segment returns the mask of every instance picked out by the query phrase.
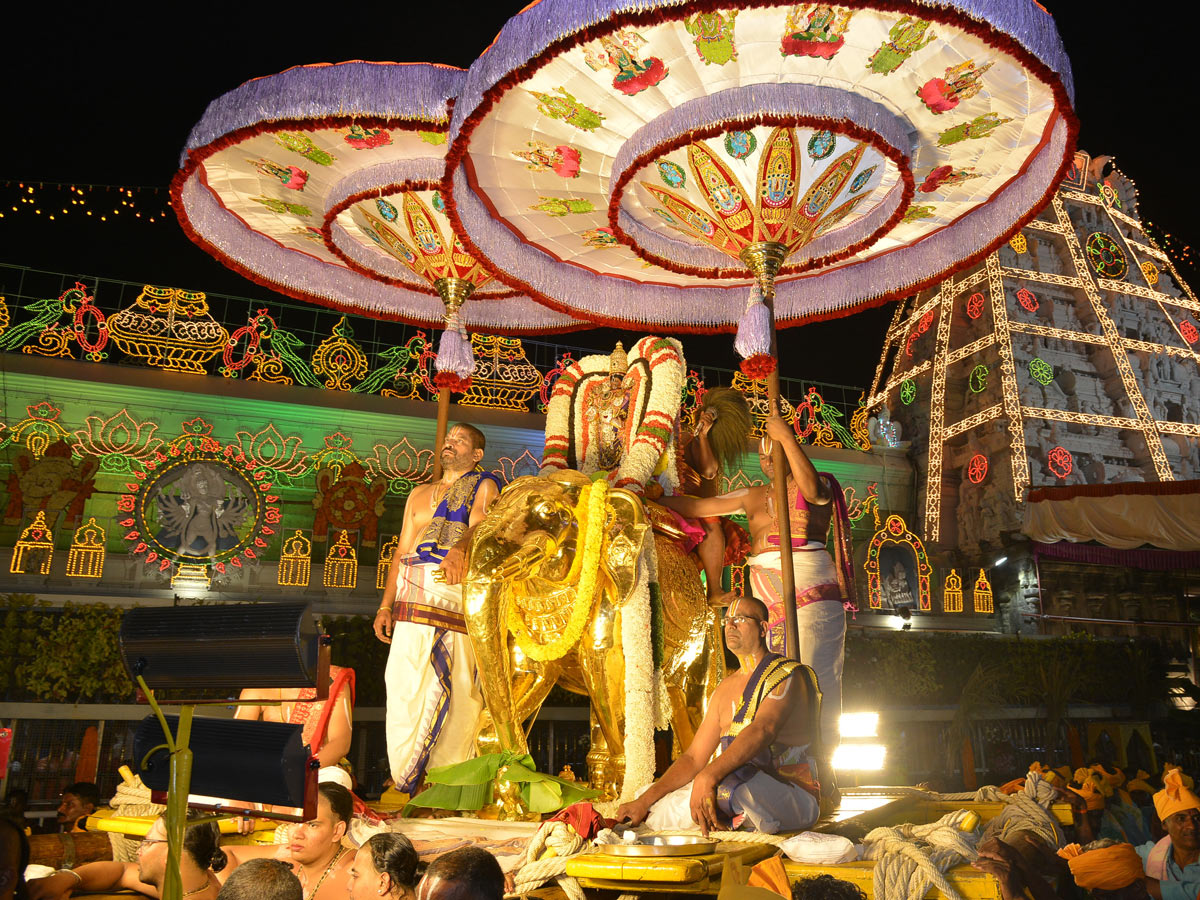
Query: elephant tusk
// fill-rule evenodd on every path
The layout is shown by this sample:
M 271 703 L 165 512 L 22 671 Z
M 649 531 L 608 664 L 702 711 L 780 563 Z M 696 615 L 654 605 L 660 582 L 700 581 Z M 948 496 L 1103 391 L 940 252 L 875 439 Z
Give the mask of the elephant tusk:
M 545 558 L 547 554 L 547 546 L 525 546 L 491 569 L 491 577 L 496 578 L 509 579 L 526 572 Z

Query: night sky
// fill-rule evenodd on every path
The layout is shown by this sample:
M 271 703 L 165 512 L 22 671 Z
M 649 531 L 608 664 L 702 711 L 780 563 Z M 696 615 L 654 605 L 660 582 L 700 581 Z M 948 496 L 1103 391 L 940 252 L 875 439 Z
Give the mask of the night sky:
M 64 6 L 30 3 L 23 22 L 7 14 L 5 124 L 0 181 L 35 181 L 161 187 L 163 200 L 186 136 L 211 99 L 247 80 L 300 64 L 354 59 L 440 62 L 467 67 L 519 5 L 415 4 L 326 4 L 324 8 L 277 5 L 160 5 L 144 16 L 117 12 L 123 5 Z M 1108 153 L 1139 186 L 1142 215 L 1183 244 L 1200 240 L 1191 205 L 1195 189 L 1183 177 L 1193 161 L 1165 153 L 1190 119 L 1194 102 L 1186 98 L 1195 78 L 1183 71 L 1196 54 L 1193 30 L 1167 16 L 1133 29 L 1095 5 L 1049 1 L 1076 73 L 1076 109 L 1082 124 L 1078 146 L 1094 154 Z M 155 283 L 271 300 L 273 295 L 221 266 L 187 240 L 172 215 L 165 223 L 81 221 L 9 214 L 0 220 L 0 261 L 54 271 Z M 804 350 L 783 360 L 783 375 L 844 384 L 869 386 L 892 305 L 792 333 Z M 733 367 L 732 336 L 684 340 L 690 361 Z M 564 343 L 611 347 L 614 331 L 565 335 Z M 438 10 L 455 10 L 441 21 Z

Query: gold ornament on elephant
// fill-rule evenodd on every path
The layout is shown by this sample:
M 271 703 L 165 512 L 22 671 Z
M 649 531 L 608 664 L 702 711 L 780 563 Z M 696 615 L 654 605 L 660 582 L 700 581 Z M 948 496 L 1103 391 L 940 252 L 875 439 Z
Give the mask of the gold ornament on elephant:
M 605 525 L 609 513 L 607 482 L 597 481 L 582 488 L 575 512 L 580 529 L 584 532 L 583 547 L 575 552 L 573 564 L 562 586 L 577 585 L 574 598 L 565 610 L 561 601 L 564 592 L 556 591 L 550 596 L 532 596 L 521 583 L 514 584 L 513 601 L 509 611 L 509 627 L 519 647 L 526 656 L 537 661 L 557 660 L 574 648 L 592 616 L 600 572 L 601 556 L 606 544 Z

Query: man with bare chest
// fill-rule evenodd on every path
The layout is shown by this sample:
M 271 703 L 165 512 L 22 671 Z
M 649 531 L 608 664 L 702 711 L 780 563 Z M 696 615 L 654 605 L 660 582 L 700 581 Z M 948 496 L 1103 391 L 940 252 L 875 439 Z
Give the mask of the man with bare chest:
M 785 450 L 789 524 L 795 585 L 795 601 L 800 660 L 814 670 L 823 696 L 820 736 L 813 735 L 823 759 L 837 746 L 846 623 L 844 603 L 854 599 L 854 591 L 850 526 L 841 489 L 832 475 L 818 472 L 800 446 L 791 427 L 777 415 L 766 419 L 766 435 L 760 447 L 760 464 L 770 483 L 710 498 L 666 497 L 658 501 L 686 516 L 746 514 L 751 535 L 753 553 L 746 561 L 750 568 L 750 585 L 754 594 L 765 601 L 769 609 L 768 648 L 775 652 L 783 652 L 783 593 L 778 512 L 775 508 L 774 469 L 770 453 L 773 441 L 779 441 Z M 826 549 L 827 537 L 832 526 L 836 561 Z
M 737 598 L 723 620 L 726 644 L 741 666 L 718 685 L 692 743 L 661 777 L 636 799 L 619 807 L 616 818 L 637 824 L 645 820 L 656 830 L 687 827 L 694 821 L 707 836 L 709 830 L 745 825 L 764 833 L 807 829 L 819 815 L 817 772 L 808 751 L 815 734 L 819 700 L 811 674 L 805 666 L 771 652 L 767 646 L 767 607 L 755 598 Z
M 355 855 L 342 844 L 353 812 L 353 798 L 350 792 L 339 784 L 321 783 L 318 787 L 317 817 L 312 820 L 290 826 L 287 844 L 275 845 L 240 845 L 227 847 L 225 851 L 229 864 L 216 875 L 222 885 L 238 867 L 249 859 L 271 857 L 290 863 L 302 886 L 304 900 L 343 900 L 347 896 L 349 871 Z
M 470 531 L 482 521 L 500 489 L 493 474 L 474 471 L 484 454 L 485 436 L 473 426 L 458 423 L 449 429 L 442 451 L 443 478 L 438 482 L 414 488 L 406 503 L 402 530 L 389 573 L 389 580 L 373 625 L 377 638 L 391 645 L 385 672 L 387 694 L 386 731 L 391 772 L 397 789 L 414 796 L 428 768 L 460 762 L 473 756 L 473 744 L 483 704 L 475 673 L 475 660 L 463 618 L 461 585 Z

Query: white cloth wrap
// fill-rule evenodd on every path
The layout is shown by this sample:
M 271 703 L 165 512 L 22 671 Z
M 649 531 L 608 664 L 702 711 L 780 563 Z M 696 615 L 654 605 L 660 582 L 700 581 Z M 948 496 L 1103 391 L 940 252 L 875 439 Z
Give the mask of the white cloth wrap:
M 431 662 L 436 632 L 434 626 L 409 622 L 395 622 L 385 673 L 386 701 L 386 735 L 391 775 L 398 786 L 411 778 L 418 764 L 422 749 L 430 741 L 444 691 Z M 448 630 L 440 638 L 449 659 L 451 676 L 449 706 L 427 761 L 426 769 L 459 762 L 474 756 L 474 742 L 484 702 L 477 682 L 474 652 L 467 635 Z M 433 582 L 435 564 L 398 564 L 396 603 L 407 601 L 462 615 L 461 586 Z

